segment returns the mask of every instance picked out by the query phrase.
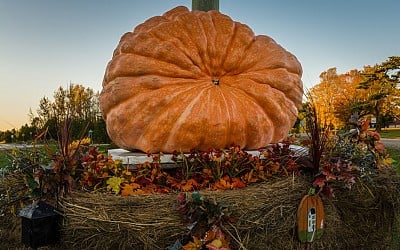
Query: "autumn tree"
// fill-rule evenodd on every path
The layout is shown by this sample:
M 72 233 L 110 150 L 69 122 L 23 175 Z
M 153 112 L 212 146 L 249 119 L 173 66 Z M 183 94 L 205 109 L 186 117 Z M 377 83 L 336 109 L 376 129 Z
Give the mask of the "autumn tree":
M 335 128 L 340 128 L 347 124 L 352 114 L 357 113 L 359 117 L 368 116 L 375 116 L 377 119 L 377 129 L 379 130 L 385 121 L 395 118 L 399 119 L 400 113 L 400 57 L 390 57 L 386 62 L 372 66 L 366 66 L 360 71 L 355 69 L 343 74 L 338 75 L 335 68 L 328 69 L 320 75 L 321 82 L 315 86 L 310 91 L 310 95 L 315 103 L 317 108 L 317 112 L 324 126 L 329 125 Z
M 62 121 L 72 112 L 74 112 L 72 110 L 68 109 L 68 104 L 69 100 L 67 98 L 67 90 L 65 90 L 61 85 L 54 93 L 54 101 L 52 106 L 53 112 L 53 118 L 55 118 L 58 123 Z
M 362 106 L 363 112 L 374 115 L 376 118 L 376 127 L 379 132 L 383 123 L 383 118 L 390 115 L 394 116 L 398 115 L 399 105 L 399 97 L 400 71 L 400 57 L 394 56 L 384 62 L 373 66 L 368 66 L 364 67 L 363 80 L 357 88 L 366 90 L 366 96 Z
M 312 88 L 309 93 L 310 97 L 315 105 L 317 114 L 323 126 L 329 126 L 337 128 L 342 126 L 341 122 L 335 115 L 334 105 L 337 91 L 340 85 L 340 80 L 337 74 L 336 68 L 331 68 L 326 71 L 321 73 L 320 76 L 321 82 L 317 85 Z
M 316 109 L 317 114 L 324 126 L 330 126 L 336 129 L 343 128 L 346 126 L 352 114 L 359 113 L 359 107 L 364 98 L 363 91 L 357 88 L 361 82 L 362 76 L 360 71 L 356 70 L 352 70 L 343 74 L 337 74 L 336 68 L 331 68 L 320 74 L 321 82 L 310 90 L 310 96 L 316 105 Z
M 30 116 L 31 123 L 39 128 L 45 127 L 47 122 L 54 116 L 53 111 L 52 104 L 48 98 L 44 96 L 44 97 L 40 99 L 39 103 L 39 107 L 37 110 L 37 116 L 33 113 L 31 109 L 30 110 L 29 116 Z
M 49 98 L 43 97 L 40 101 L 36 116 L 31 110 L 30 115 L 31 125 L 40 126 L 37 128 L 42 129 L 46 128 L 51 136 L 56 137 L 59 124 L 67 118 L 72 120 L 71 126 L 72 126 L 73 137 L 77 138 L 89 123 L 91 131 L 94 131 L 93 136 L 99 142 L 110 142 L 106 132 L 104 122 L 101 115 L 98 98 L 100 93 L 96 93 L 91 89 L 78 84 L 70 84 L 68 88 L 64 88 L 61 86 L 55 91 L 53 96 L 54 100 L 52 102 Z
M 82 85 L 73 85 L 71 84 L 67 93 L 68 104 L 68 108 L 73 116 L 85 120 L 95 120 L 100 113 L 99 107 L 97 99 L 98 99 L 98 95 L 96 95 L 92 89 L 83 87 Z
M 400 86 L 393 90 L 392 94 L 388 96 L 384 104 L 383 111 L 389 119 L 393 121 L 396 120 L 396 121 L 400 121 Z
M 350 119 L 353 114 L 360 114 L 360 106 L 364 99 L 364 91 L 357 88 L 362 80 L 362 73 L 358 70 L 352 70 L 338 76 L 339 79 L 337 87 L 335 89 L 333 100 L 333 109 L 334 115 L 338 120 L 342 128 L 343 125 L 347 125 Z

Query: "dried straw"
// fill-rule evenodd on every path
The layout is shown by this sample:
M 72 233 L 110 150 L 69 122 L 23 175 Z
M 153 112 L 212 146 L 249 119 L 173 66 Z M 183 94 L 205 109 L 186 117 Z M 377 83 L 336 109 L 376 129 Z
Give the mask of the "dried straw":
M 100 194 L 76 193 L 70 198 L 64 199 L 61 203 L 66 215 L 66 224 L 64 228 L 64 244 L 75 247 L 90 249 L 164 249 L 172 244 L 178 239 L 182 239 L 188 231 L 179 213 L 175 210 L 177 194 L 157 194 L 140 196 L 122 197 Z M 231 236 L 234 249 L 304 249 L 305 246 L 298 241 L 296 230 L 296 215 L 297 207 L 301 199 L 307 192 L 310 186 L 310 181 L 305 177 L 292 177 L 277 179 L 236 190 L 226 191 L 201 191 L 202 195 L 230 205 L 230 209 L 236 216 L 236 222 L 224 226 L 224 230 Z M 395 173 L 390 171 L 376 176 L 369 181 L 358 181 L 351 191 L 345 188 L 336 187 L 336 198 L 332 200 L 324 199 L 326 214 L 326 226 L 322 239 L 311 244 L 316 249 L 350 249 L 354 248 L 371 249 L 393 249 L 395 243 L 392 234 L 396 225 L 394 218 L 399 216 L 400 200 L 400 177 Z
M 158 194 L 123 197 L 108 194 L 77 192 L 61 200 L 59 204 L 65 215 L 60 246 L 49 247 L 49 249 L 165 249 L 179 239 L 184 238 L 188 231 L 182 217 L 175 209 L 177 193 L 167 194 Z M 358 180 L 351 190 L 341 187 L 335 187 L 335 196 L 334 200 L 323 199 L 325 207 L 325 232 L 321 239 L 312 243 L 312 249 L 399 249 L 398 227 L 400 215 L 400 176 L 393 171 L 389 170 L 369 179 Z M 308 177 L 292 177 L 275 179 L 241 189 L 228 191 L 200 191 L 202 195 L 230 205 L 230 209 L 236 217 L 236 221 L 230 224 L 225 224 L 223 229 L 230 235 L 233 249 L 306 249 L 298 240 L 296 230 L 296 211 L 301 198 L 306 194 L 311 184 Z M 0 234 L 1 242 L 9 242 L 4 235 Z M 14 219 L 14 226 L 19 223 L 19 219 Z M 14 247 L 19 245 L 9 243 Z

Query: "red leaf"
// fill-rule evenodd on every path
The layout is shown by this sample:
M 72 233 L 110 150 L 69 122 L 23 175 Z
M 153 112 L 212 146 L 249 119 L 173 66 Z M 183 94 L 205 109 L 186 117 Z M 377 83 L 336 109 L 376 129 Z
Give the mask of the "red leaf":
M 239 178 L 236 177 L 232 179 L 232 188 L 234 189 L 238 188 L 242 188 L 246 187 L 246 184 Z
M 313 186 L 316 187 L 323 188 L 325 186 L 326 182 L 326 178 L 323 177 L 319 177 L 315 179 L 313 183 Z
M 385 148 L 383 144 L 384 143 L 379 142 L 375 142 L 375 147 L 379 153 L 381 153 L 385 152 Z
M 326 181 L 333 180 L 337 179 L 336 178 L 336 176 L 331 172 L 325 169 L 321 172 L 324 176 L 325 174 L 325 177 Z
M 362 122 L 361 127 L 361 131 L 367 131 L 369 127 L 370 120 L 366 120 Z

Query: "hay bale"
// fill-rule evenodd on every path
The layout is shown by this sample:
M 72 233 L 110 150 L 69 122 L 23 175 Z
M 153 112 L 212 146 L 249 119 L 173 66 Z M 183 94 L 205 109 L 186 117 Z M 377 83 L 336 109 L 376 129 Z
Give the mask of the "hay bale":
M 175 210 L 177 194 L 159 194 L 125 197 L 102 194 L 74 193 L 71 197 L 62 200 L 61 204 L 66 216 L 66 223 L 63 230 L 63 244 L 72 248 L 91 249 L 113 248 L 124 249 L 164 249 L 174 243 L 178 239 L 182 239 L 188 231 L 179 213 Z M 373 177 L 370 181 L 358 181 L 352 190 L 336 187 L 336 197 L 332 200 L 324 199 L 326 214 L 325 233 L 321 239 L 313 243 L 314 249 L 393 249 L 394 245 L 392 233 L 396 224 L 394 218 L 399 217 L 400 197 L 400 176 L 391 170 Z M 202 195 L 230 204 L 231 210 L 236 216 L 236 221 L 224 228 L 231 237 L 234 249 L 304 249 L 297 239 L 296 226 L 296 215 L 297 207 L 301 199 L 307 192 L 310 186 L 310 181 L 305 177 L 292 177 L 276 179 L 237 190 L 225 191 L 201 191 Z
M 101 194 L 75 193 L 70 198 L 64 199 L 61 203 L 66 215 L 66 224 L 63 231 L 63 241 L 67 245 L 75 247 L 83 247 L 101 249 L 101 245 L 110 248 L 128 249 L 134 247 L 138 249 L 163 249 L 172 244 L 178 239 L 183 239 L 188 231 L 181 215 L 176 211 L 177 199 L 177 193 L 171 194 L 160 194 L 124 197 Z M 298 246 L 295 228 L 297 206 L 303 195 L 307 193 L 309 184 L 305 179 L 296 177 L 273 180 L 267 183 L 258 184 L 241 189 L 228 191 L 201 191 L 202 195 L 230 204 L 230 209 L 236 216 L 236 222 L 226 227 L 233 239 L 232 241 L 235 246 L 251 249 L 257 249 L 252 246 L 259 245 L 260 249 L 265 249 L 266 245 L 277 246 L 282 246 L 282 238 L 289 239 L 292 246 Z
M 185 236 L 188 231 L 181 215 L 176 211 L 177 193 L 167 194 L 159 194 L 123 197 L 108 194 L 77 192 L 61 200 L 59 204 L 65 214 L 65 220 L 62 229 L 62 239 L 60 245 L 46 248 L 53 249 L 164 249 Z M 357 181 L 351 190 L 336 186 L 334 200 L 323 199 L 325 207 L 325 232 L 321 239 L 312 244 L 313 249 L 400 249 L 398 232 L 400 200 L 400 176 L 391 169 L 370 178 Z M 228 191 L 201 191 L 202 195 L 228 203 L 237 221 L 231 224 L 225 224 L 224 229 L 232 238 L 233 249 L 305 249 L 297 239 L 296 226 L 296 213 L 298 204 L 311 185 L 309 177 L 297 177 L 279 178 L 240 189 Z M 0 218 L 0 240 L 11 249 L 24 249 L 20 242 L 20 218 L 4 216 Z
M 180 222 L 180 215 L 174 211 L 174 206 L 176 202 L 176 195 L 157 194 L 126 197 L 104 194 L 74 193 L 71 198 L 65 199 L 61 202 L 61 206 L 66 216 L 66 224 L 63 231 L 63 241 L 65 245 L 81 248 L 82 245 L 89 249 L 101 249 L 106 246 L 109 249 L 128 249 L 134 247 L 140 249 L 156 249 L 174 242 L 185 231 L 185 227 Z
M 336 197 L 327 209 L 329 211 L 334 211 L 338 219 L 339 224 L 333 226 L 337 232 L 327 233 L 324 241 L 332 243 L 338 241 L 338 249 L 399 249 L 394 245 L 400 243 L 393 240 L 393 233 L 398 225 L 396 221 L 400 214 L 400 176 L 393 170 L 388 170 L 380 174 L 373 176 L 373 178 L 357 182 L 351 191 L 343 188 L 337 188 Z M 327 217 L 327 230 L 330 226 L 331 221 Z M 323 242 L 319 242 L 315 245 L 323 244 Z M 331 247 L 327 249 L 335 249 Z

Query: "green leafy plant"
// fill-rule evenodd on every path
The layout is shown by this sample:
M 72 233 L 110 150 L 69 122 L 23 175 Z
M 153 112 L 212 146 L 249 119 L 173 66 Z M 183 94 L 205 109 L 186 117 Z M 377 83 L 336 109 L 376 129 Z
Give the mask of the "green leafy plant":
M 33 170 L 41 167 L 38 160 L 40 152 L 33 148 L 15 148 L 7 153 L 7 157 L 11 163 L 4 175 L 5 176 L 0 176 L 1 185 L 0 186 L 0 216 L 7 216 L 10 214 L 15 215 L 16 211 L 32 198 L 37 198 L 41 196 L 40 181 L 39 183 L 37 177 Z

